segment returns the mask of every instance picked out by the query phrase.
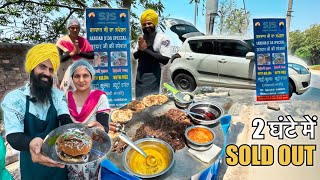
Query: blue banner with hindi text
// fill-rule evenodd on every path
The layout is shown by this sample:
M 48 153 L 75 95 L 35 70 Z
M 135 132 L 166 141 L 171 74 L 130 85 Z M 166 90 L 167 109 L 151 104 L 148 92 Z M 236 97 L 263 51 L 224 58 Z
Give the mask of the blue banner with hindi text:
M 256 101 L 270 101 L 289 100 L 289 87 L 287 50 L 286 27 L 286 19 L 282 18 L 264 18 L 262 19 L 253 19 L 254 31 L 254 50 L 255 54 L 256 76 Z
M 87 38 L 94 49 L 95 57 L 92 63 L 96 71 L 95 79 L 92 83 L 92 89 L 99 89 L 107 93 L 110 105 L 113 108 L 122 107 L 132 100 L 131 68 L 130 51 L 130 38 L 129 17 L 129 13 L 127 9 L 92 8 L 86 8 L 86 22 Z

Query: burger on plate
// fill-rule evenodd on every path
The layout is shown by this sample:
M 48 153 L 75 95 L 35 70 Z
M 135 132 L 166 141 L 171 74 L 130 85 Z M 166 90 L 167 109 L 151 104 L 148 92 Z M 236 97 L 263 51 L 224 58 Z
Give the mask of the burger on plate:
M 92 141 L 91 137 L 86 134 L 78 129 L 76 128 L 72 128 L 70 129 L 69 129 L 57 139 L 56 144 L 56 152 L 60 159 L 66 162 L 79 163 L 87 162 L 89 158 L 89 154 L 92 146 Z

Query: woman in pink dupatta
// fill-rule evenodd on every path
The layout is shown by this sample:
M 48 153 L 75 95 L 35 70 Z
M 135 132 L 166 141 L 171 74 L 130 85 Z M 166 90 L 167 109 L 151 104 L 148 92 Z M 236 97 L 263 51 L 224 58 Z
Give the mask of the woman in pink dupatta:
M 69 86 L 72 86 L 72 90 L 74 87 L 69 80 L 69 72 L 68 67 L 74 62 L 80 59 L 86 59 L 91 62 L 93 58 L 94 60 L 94 54 L 92 46 L 90 44 L 86 38 L 79 36 L 80 28 L 80 24 L 78 20 L 73 18 L 68 21 L 67 26 L 69 33 L 69 35 L 64 36 L 58 39 L 56 45 L 58 48 L 60 54 L 60 58 L 61 64 L 58 73 L 58 80 L 60 84 L 60 88 L 66 91 L 69 89 Z
M 94 68 L 85 60 L 81 60 L 74 62 L 70 69 L 70 75 L 74 84 L 76 88 L 76 91 L 69 91 L 67 95 L 67 99 L 70 113 L 72 119 L 74 123 L 79 123 L 86 124 L 90 127 L 91 126 L 95 126 L 107 132 L 108 134 L 109 128 L 109 115 L 110 109 L 107 97 L 104 91 L 96 90 L 91 90 L 90 85 L 93 79 L 94 72 Z M 68 179 L 87 179 L 94 180 L 98 179 L 98 177 L 100 166 L 100 162 L 96 161 L 88 163 L 81 165 L 67 165 L 68 173 Z

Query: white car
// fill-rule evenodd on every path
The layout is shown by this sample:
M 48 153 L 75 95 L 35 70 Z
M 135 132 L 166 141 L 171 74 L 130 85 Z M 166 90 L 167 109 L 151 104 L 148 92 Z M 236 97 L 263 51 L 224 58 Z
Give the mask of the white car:
M 179 24 L 180 27 L 175 29 L 180 29 L 184 30 L 184 33 L 177 33 L 180 39 L 184 41 L 179 51 L 171 59 L 170 71 L 171 77 L 177 89 L 190 92 L 195 90 L 197 86 L 218 86 L 236 88 L 241 88 L 256 89 L 256 75 L 254 59 L 253 39 L 248 37 L 238 36 L 210 36 L 198 35 L 193 37 L 183 38 L 187 34 L 195 34 L 195 32 L 187 33 L 181 24 Z M 297 94 L 301 94 L 308 90 L 310 86 L 311 74 L 306 63 L 302 60 L 294 56 L 288 55 L 289 79 L 289 95 L 292 96 L 293 92 Z M 175 25 L 169 29 L 174 29 L 174 27 Z

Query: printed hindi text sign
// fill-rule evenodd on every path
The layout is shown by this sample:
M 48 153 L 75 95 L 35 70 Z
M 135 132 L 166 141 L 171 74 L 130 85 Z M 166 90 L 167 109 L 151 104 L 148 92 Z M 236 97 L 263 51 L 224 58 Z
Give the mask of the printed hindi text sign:
M 255 54 L 256 76 L 256 101 L 272 101 L 289 100 L 289 84 L 287 50 L 286 27 L 286 19 L 281 19 L 272 18 L 268 19 L 253 19 L 254 29 L 254 48 Z
M 93 89 L 99 89 L 106 92 L 110 103 L 110 107 L 114 108 L 123 106 L 130 102 L 132 98 L 131 71 L 130 44 L 129 11 L 126 9 L 91 8 L 86 8 L 86 21 L 87 37 L 95 52 L 95 57 L 92 63 L 96 71 L 95 79 L 92 84 Z

